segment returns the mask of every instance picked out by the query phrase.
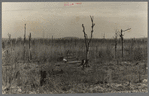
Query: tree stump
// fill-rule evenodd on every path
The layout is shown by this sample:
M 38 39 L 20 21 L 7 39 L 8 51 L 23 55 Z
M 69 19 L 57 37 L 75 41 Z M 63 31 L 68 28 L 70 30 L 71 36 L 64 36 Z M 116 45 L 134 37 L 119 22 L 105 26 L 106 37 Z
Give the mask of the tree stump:
M 41 69 L 40 74 L 41 75 L 40 82 L 40 86 L 44 86 L 42 85 L 46 83 L 46 75 L 47 75 L 46 71 L 42 71 Z

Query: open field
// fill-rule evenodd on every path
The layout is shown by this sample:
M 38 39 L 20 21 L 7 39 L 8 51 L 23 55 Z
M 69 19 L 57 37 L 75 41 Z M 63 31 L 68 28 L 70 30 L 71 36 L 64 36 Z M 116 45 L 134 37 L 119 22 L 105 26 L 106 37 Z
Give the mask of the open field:
M 121 40 L 118 41 L 116 57 L 115 56 L 115 44 L 114 40 L 110 39 L 93 39 L 90 46 L 89 57 L 90 58 L 89 63 L 90 67 L 84 69 L 80 66 L 80 61 L 85 58 L 85 47 L 83 39 L 73 38 L 65 38 L 61 39 L 35 39 L 31 40 L 31 48 L 29 52 L 28 42 L 27 40 L 25 48 L 23 45 L 23 40 L 12 40 L 12 45 L 7 43 L 7 39 L 2 41 L 3 46 L 2 55 L 2 80 L 3 94 L 36 94 L 44 93 L 47 94 L 73 93 L 101 93 L 128 92 L 148 92 L 147 79 L 147 75 L 148 71 L 147 66 L 147 39 L 136 39 L 124 40 L 124 55 L 122 59 L 121 54 Z M 58 60 L 59 57 L 71 58 L 71 57 L 76 59 L 69 61 L 78 61 L 78 63 L 68 63 L 70 62 L 65 63 L 61 60 Z M 45 72 L 43 78 L 41 75 L 40 71 Z M 41 87 L 41 79 L 44 79 L 43 85 Z

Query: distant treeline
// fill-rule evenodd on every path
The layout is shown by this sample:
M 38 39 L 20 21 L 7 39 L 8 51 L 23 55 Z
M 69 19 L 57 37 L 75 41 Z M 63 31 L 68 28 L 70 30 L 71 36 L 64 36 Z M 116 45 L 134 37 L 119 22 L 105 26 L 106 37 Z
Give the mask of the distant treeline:
M 71 43 L 73 44 L 84 43 L 84 39 L 80 38 L 55 38 L 51 39 L 50 37 L 50 39 L 44 38 L 46 39 L 40 38 L 32 38 L 31 41 L 32 44 L 38 43 L 49 44 L 53 43 L 53 44 L 57 43 L 60 44 L 64 44 Z M 144 43 L 146 42 L 147 44 L 147 38 L 134 38 L 130 39 L 124 39 L 124 43 L 128 43 L 133 41 L 135 43 Z M 93 37 L 92 42 L 93 43 L 115 43 L 115 39 L 94 39 Z M 19 44 L 24 44 L 24 40 L 23 38 L 19 38 L 15 39 L 17 38 L 12 38 L 11 40 L 12 44 L 16 44 L 21 43 Z M 9 39 L 2 39 L 2 42 L 7 43 L 5 42 L 9 42 Z M 26 44 L 30 43 L 29 42 L 28 38 L 27 40 L 26 38 Z M 121 41 L 121 39 L 118 39 L 117 42 L 120 43 Z

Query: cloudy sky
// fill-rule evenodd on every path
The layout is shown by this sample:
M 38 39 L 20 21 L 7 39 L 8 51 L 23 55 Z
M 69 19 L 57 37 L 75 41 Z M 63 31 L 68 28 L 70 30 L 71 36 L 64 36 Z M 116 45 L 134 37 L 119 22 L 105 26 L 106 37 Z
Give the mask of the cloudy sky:
M 84 24 L 86 32 L 90 37 L 91 25 L 90 15 L 94 17 L 94 22 L 95 24 L 93 37 L 96 38 L 103 38 L 104 33 L 105 34 L 105 38 L 111 38 L 115 35 L 115 30 L 126 29 L 131 28 L 131 30 L 126 32 L 125 31 L 124 38 L 138 38 L 147 37 L 148 31 L 148 12 L 147 8 L 148 8 L 147 2 L 68 2 L 33 2 L 3 2 L 2 5 L 2 38 L 7 38 L 9 33 L 11 34 L 12 38 L 23 37 L 24 31 L 24 24 L 26 24 L 27 36 L 30 32 L 31 33 L 33 38 L 39 37 L 50 38 L 53 36 L 54 38 L 69 37 L 76 37 L 83 38 L 82 25 L 83 24 Z M 64 4 L 69 4 L 69 7 L 68 5 Z

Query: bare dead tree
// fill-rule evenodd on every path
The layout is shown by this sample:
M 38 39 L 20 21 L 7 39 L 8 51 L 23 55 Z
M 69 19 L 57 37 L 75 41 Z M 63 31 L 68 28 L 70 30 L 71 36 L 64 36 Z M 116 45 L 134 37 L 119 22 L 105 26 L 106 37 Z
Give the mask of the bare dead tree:
M 26 40 L 26 23 L 24 26 L 24 44 L 23 42 L 24 48 L 24 62 L 25 64 L 26 54 L 25 48 Z
M 115 59 L 117 59 L 117 37 L 118 31 L 116 29 L 115 36 Z
M 11 40 L 11 34 L 8 33 L 9 40 Z
M 89 46 L 93 36 L 93 29 L 95 25 L 95 23 L 93 21 L 93 16 L 90 16 L 92 24 L 91 29 L 92 29 L 91 32 L 91 36 L 89 40 L 88 37 L 85 31 L 85 27 L 83 23 L 82 25 L 84 36 L 85 43 L 86 49 L 86 55 L 85 60 L 88 61 L 89 59 Z M 88 62 L 85 62 L 86 63 L 81 65 L 83 65 L 83 69 L 85 64 L 87 68 Z
M 31 34 L 30 32 L 29 39 L 29 56 L 28 60 L 29 62 L 32 58 L 31 53 Z
M 12 53 L 12 43 L 11 34 L 8 33 L 8 37 L 9 37 L 8 43 L 10 47 Z
M 122 44 L 122 60 L 123 58 L 123 35 L 124 37 L 123 32 L 130 30 L 132 28 L 127 28 L 129 29 L 123 30 L 121 28 L 121 32 L 120 36 Z
M 8 44 L 11 45 L 11 34 L 8 33 L 9 41 L 8 39 Z
M 26 37 L 26 23 L 24 26 L 24 45 L 25 47 Z

